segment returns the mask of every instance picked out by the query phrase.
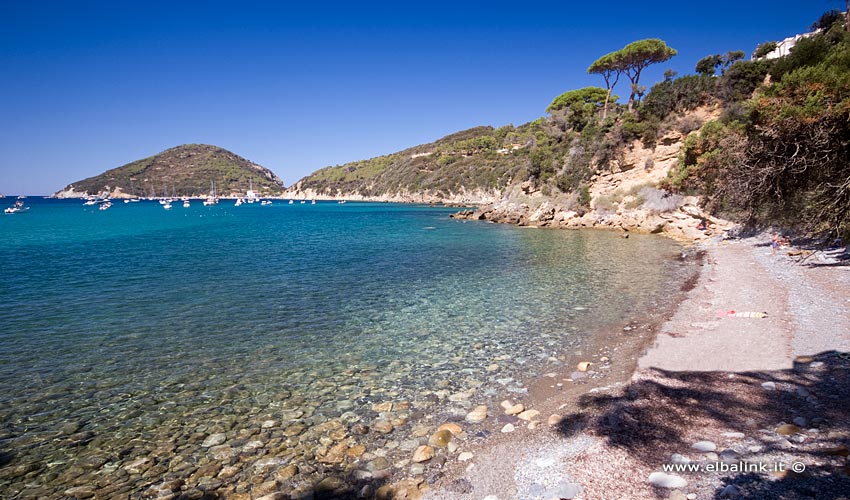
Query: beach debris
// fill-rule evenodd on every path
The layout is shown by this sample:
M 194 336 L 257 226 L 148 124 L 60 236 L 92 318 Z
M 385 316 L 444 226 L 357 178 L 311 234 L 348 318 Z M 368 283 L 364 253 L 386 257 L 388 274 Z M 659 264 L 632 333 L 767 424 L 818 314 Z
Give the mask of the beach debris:
M 767 312 L 753 312 L 749 311 L 743 312 L 736 312 L 734 309 L 729 311 L 722 311 L 718 313 L 719 317 L 729 316 L 727 317 L 750 318 L 756 318 L 760 319 L 769 317 Z
M 592 364 L 591 362 L 587 361 L 583 361 L 579 363 L 578 362 L 577 368 L 579 371 L 584 372 L 588 371 L 588 370 Z

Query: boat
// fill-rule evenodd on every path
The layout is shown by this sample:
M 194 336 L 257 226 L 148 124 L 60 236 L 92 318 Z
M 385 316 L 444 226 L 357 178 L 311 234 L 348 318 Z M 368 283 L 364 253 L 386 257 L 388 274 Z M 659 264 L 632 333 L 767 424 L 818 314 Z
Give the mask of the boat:
M 166 200 L 164 204 L 163 203 L 163 208 L 166 210 L 170 210 L 172 207 L 172 205 L 170 200 Z
M 189 208 L 190 206 L 190 200 L 188 199 L 184 199 L 183 202 L 182 206 L 185 208 Z
M 218 203 L 218 199 L 216 195 L 214 181 L 211 181 L 211 191 L 210 195 L 203 203 L 204 206 L 209 206 L 214 205 Z
M 6 214 L 13 214 L 24 213 L 28 211 L 30 207 L 26 207 L 22 201 L 16 201 L 14 205 L 5 209 L 4 212 Z
M 343 204 L 347 203 L 347 200 L 342 200 L 338 201 L 338 204 Z
M 294 200 L 290 199 L 288 202 L 289 205 L 294 204 Z
M 314 199 L 312 199 L 311 202 L 311 204 L 315 205 L 316 204 L 316 200 Z
M 263 206 L 267 206 L 272 205 L 272 201 L 270 200 L 261 200 L 261 205 Z
M 306 202 L 306 200 L 302 200 L 301 199 L 300 204 L 305 204 Z
M 243 203 L 243 199 L 240 197 L 236 199 L 235 205 L 236 207 L 241 206 Z
M 259 200 L 259 198 L 253 190 L 252 181 L 252 179 L 249 179 L 249 188 L 246 194 L 246 202 L 252 204 Z
M 106 202 L 100 204 L 99 209 L 99 210 L 104 211 L 108 209 L 112 206 L 112 203 L 110 201 L 106 201 Z

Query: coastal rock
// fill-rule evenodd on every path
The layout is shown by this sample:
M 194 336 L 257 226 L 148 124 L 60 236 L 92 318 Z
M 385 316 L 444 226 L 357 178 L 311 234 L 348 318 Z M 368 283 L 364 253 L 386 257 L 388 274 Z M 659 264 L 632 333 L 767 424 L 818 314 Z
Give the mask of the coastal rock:
M 472 423 L 479 423 L 483 421 L 487 418 L 488 410 L 485 405 L 479 405 L 466 415 L 465 420 Z

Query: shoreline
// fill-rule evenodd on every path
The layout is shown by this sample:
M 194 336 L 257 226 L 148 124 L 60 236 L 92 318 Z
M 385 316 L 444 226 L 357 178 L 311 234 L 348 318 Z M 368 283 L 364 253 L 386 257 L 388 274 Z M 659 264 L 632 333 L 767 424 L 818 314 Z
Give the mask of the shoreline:
M 424 494 L 426 499 L 490 500 L 526 497 L 592 499 L 596 498 L 651 499 L 765 498 L 769 497 L 796 498 L 801 491 L 845 492 L 850 484 L 850 464 L 846 461 L 850 444 L 850 405 L 843 396 L 850 386 L 850 342 L 850 301 L 843 292 L 850 288 L 850 267 L 799 267 L 783 252 L 773 256 L 765 236 L 716 242 L 705 246 L 706 258 L 697 279 L 668 319 L 662 322 L 648 349 L 634 360 L 635 370 L 625 383 L 591 390 L 575 399 L 562 398 L 560 419 L 543 416 L 542 429 L 501 440 L 482 450 L 465 468 Z M 747 463 L 802 464 L 803 473 L 787 470 L 755 475 L 712 472 L 664 473 L 664 467 L 677 461 L 695 464 L 725 462 Z M 760 305 L 770 310 L 767 318 L 720 317 L 716 311 L 737 307 L 740 312 Z

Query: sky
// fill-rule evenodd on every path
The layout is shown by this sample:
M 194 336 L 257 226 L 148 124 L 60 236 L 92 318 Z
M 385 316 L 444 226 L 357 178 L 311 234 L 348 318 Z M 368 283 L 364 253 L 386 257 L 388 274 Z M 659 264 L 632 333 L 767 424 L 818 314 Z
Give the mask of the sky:
M 522 124 L 542 116 L 553 98 L 565 91 L 605 82 L 585 70 L 596 58 L 641 38 L 660 38 L 679 51 L 675 58 L 645 70 L 640 83 L 648 88 L 668 69 L 691 75 L 698 60 L 707 55 L 741 49 L 749 55 L 758 44 L 804 32 L 824 11 L 843 8 L 844 1 L 800 0 L 609 2 L 342 2 L 181 2 L 5 1 L 0 3 L 0 194 L 50 194 L 73 182 L 181 144 L 202 143 L 218 145 L 274 171 L 287 186 L 319 168 L 396 152 L 473 126 Z M 627 83 L 621 82 L 614 92 L 627 96 Z

